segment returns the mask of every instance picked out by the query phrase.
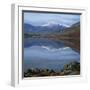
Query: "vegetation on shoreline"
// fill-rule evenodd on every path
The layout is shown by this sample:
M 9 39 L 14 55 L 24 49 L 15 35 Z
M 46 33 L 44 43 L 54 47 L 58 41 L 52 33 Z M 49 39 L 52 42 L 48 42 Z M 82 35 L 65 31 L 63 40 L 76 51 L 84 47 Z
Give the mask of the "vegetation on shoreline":
M 65 64 L 62 70 L 58 71 L 56 71 L 52 69 L 51 70 L 49 69 L 41 69 L 37 68 L 33 69 L 29 69 L 25 72 L 24 73 L 24 77 L 35 77 L 48 76 L 58 76 L 71 75 L 79 75 L 80 73 L 80 63 L 76 62 L 72 62 L 68 64 Z

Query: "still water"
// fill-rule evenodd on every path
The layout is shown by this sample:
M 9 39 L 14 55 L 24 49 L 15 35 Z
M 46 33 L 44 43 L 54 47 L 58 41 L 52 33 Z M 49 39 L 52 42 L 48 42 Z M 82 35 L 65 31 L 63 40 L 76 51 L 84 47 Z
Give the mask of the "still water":
M 45 68 L 52 69 L 58 71 L 56 70 L 61 70 L 65 64 L 67 64 L 74 61 L 80 62 L 80 54 L 70 47 L 67 46 L 63 43 L 65 42 L 54 40 L 53 40 L 42 38 L 34 39 L 36 38 L 26 38 L 24 41 L 24 62 L 23 60 L 24 64 L 23 62 L 24 68 L 24 70 L 26 70 L 30 68 L 34 68 L 45 69 Z

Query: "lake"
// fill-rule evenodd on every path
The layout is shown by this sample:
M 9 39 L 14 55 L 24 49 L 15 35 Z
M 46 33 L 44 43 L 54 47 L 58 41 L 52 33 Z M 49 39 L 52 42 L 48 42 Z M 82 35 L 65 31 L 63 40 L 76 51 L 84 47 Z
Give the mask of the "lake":
M 45 38 L 25 38 L 24 41 L 24 58 L 23 62 L 24 70 L 25 71 L 30 68 L 34 68 L 45 69 L 45 68 L 52 69 L 57 71 L 62 69 L 64 65 L 74 61 L 80 62 L 80 53 L 75 51 L 75 50 L 68 46 L 66 46 L 64 42 L 59 40 L 53 40 Z

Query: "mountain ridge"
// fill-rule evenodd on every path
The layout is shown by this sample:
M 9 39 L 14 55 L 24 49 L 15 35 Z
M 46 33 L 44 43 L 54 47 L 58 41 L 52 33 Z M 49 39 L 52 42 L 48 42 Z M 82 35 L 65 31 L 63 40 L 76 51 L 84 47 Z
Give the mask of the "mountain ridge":
M 34 26 L 30 24 L 26 23 L 24 23 L 24 31 L 25 33 L 32 32 L 38 32 L 36 33 L 40 32 L 38 33 L 42 32 L 40 33 L 44 32 L 48 32 L 46 33 L 53 32 L 57 32 L 61 31 L 66 28 L 65 26 L 57 24 L 53 24 L 50 26 L 42 26 L 44 25 L 38 26 Z

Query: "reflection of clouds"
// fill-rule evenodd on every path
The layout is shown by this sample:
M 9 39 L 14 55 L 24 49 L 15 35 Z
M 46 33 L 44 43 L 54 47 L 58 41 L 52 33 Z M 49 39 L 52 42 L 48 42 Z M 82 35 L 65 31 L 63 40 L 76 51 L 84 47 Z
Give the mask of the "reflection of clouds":
M 62 68 L 65 63 L 69 63 L 73 61 L 78 61 L 79 63 L 80 59 L 80 55 L 76 52 L 74 51 L 69 47 L 63 47 L 59 48 L 61 47 L 58 48 L 46 46 L 41 45 L 43 46 L 33 46 L 26 48 L 24 48 L 24 66 L 25 64 L 24 69 L 33 68 L 31 67 L 36 68 L 44 68 L 55 69 L 57 70 Z
M 67 50 L 65 51 L 72 49 L 70 47 L 66 47 L 58 48 L 54 48 L 47 46 L 31 46 L 31 47 L 24 49 L 26 50 L 30 50 L 28 49 L 33 50 L 45 50 L 53 52 L 56 51 L 62 51 Z
M 77 60 L 75 59 L 79 60 L 80 57 L 78 53 L 74 51 L 69 47 L 57 48 L 59 49 L 55 48 L 51 48 L 46 46 L 31 46 L 33 47 L 25 48 L 24 51 L 24 57 L 28 59 L 32 59 L 30 58 L 37 59 L 41 59 L 39 58 L 50 60 L 57 60 L 55 59 L 60 60 L 70 60 L 68 59 L 72 60 L 70 59 Z
M 46 46 L 41 46 L 41 48 L 43 48 L 49 51 L 54 51 L 52 52 L 57 51 L 67 50 L 71 48 L 68 47 L 58 48 L 59 49 L 54 48 L 50 48 Z

